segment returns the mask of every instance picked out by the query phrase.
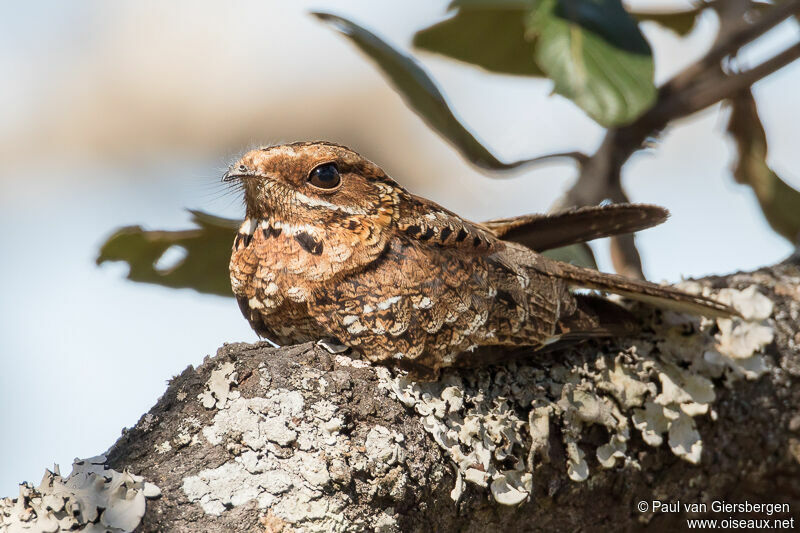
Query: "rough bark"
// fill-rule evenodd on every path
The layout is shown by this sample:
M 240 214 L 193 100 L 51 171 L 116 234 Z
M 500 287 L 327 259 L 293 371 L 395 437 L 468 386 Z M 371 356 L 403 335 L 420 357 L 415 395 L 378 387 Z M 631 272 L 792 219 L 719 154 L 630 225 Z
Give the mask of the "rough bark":
M 701 463 L 694 465 L 674 455 L 666 441 L 659 447 L 649 446 L 635 430 L 627 443 L 627 459 L 608 469 L 599 468 L 596 459 L 589 458 L 590 475 L 585 482 L 572 482 L 565 467 L 566 450 L 558 426 L 550 434 L 543 458 L 534 460 L 532 495 L 518 505 L 499 505 L 489 490 L 467 482 L 458 503 L 451 497 L 458 475 L 451 457 L 433 440 L 418 412 L 403 405 L 386 385 L 386 373 L 329 353 L 312 344 L 274 349 L 265 343 L 225 345 L 197 369 L 190 367 L 173 379 L 155 406 L 107 452 L 108 466 L 120 471 L 126 468 L 161 488 L 161 497 L 150 501 L 137 531 L 206 531 L 211 532 L 323 530 L 436 531 L 504 531 L 640 529 L 648 524 L 651 530 L 684 529 L 686 519 L 704 514 L 638 512 L 637 503 L 659 501 L 690 503 L 711 501 L 789 503 L 792 512 L 778 515 L 750 514 L 757 518 L 791 518 L 800 510 L 800 353 L 800 270 L 794 260 L 773 267 L 706 280 L 713 287 L 745 288 L 754 285 L 775 304 L 769 323 L 776 335 L 764 351 L 769 370 L 756 380 L 714 378 L 716 397 L 712 404 L 715 415 L 695 418 L 703 443 Z M 586 344 L 570 351 L 541 354 L 527 364 L 547 370 L 553 364 L 582 365 L 601 354 L 628 350 L 638 339 L 616 340 L 600 344 Z M 584 424 L 578 444 L 587 451 L 608 442 L 607 432 L 598 425 Z M 709 513 L 704 516 L 720 519 L 749 516 L 735 513 Z

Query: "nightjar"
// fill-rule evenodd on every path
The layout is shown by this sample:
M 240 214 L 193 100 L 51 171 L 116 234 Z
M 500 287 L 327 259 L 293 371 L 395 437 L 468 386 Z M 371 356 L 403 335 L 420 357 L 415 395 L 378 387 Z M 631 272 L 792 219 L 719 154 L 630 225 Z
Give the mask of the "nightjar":
M 650 227 L 665 220 L 668 213 L 657 206 L 629 204 L 585 208 L 551 215 L 536 215 L 478 223 L 470 222 L 431 201 L 409 193 L 379 167 L 348 148 L 328 142 L 302 142 L 251 150 L 232 166 L 222 179 L 238 182 L 244 193 L 247 215 L 235 238 L 230 265 L 231 286 L 244 315 L 258 334 L 282 345 L 325 338 L 356 351 L 369 361 L 409 369 L 417 378 L 435 378 L 442 367 L 478 365 L 586 338 L 623 334 L 637 327 L 634 319 L 621 307 L 603 298 L 574 292 L 577 287 L 607 291 L 659 306 L 710 316 L 736 314 L 731 308 L 709 299 L 651 283 L 603 273 L 548 259 L 536 251 Z

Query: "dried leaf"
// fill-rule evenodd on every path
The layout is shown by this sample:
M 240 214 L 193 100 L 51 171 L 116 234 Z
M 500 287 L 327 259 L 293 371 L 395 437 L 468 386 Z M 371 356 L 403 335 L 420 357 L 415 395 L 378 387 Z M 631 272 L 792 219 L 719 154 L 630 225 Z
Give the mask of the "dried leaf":
M 745 90 L 730 100 L 732 110 L 727 130 L 736 143 L 738 158 L 732 169 L 734 177 L 737 182 L 750 186 L 753 190 L 768 222 L 774 230 L 794 244 L 798 244 L 800 236 L 800 192 L 781 179 L 767 164 L 767 142 L 765 132 L 758 115 L 755 101 L 750 90 Z

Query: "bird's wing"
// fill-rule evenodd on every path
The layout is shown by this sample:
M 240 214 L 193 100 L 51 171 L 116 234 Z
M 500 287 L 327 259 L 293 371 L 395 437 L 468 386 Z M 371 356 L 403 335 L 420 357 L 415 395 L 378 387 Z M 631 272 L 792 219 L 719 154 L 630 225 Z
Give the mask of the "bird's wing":
M 464 219 L 434 202 L 409 194 L 404 200 L 397 222 L 398 229 L 417 244 L 426 247 L 433 247 L 451 249 L 473 256 L 484 256 L 493 254 L 505 248 L 505 243 L 492 231 L 479 224 Z
M 663 223 L 669 217 L 669 212 L 662 207 L 646 204 L 612 204 L 600 206 L 591 206 L 566 210 L 548 214 L 536 214 L 486 221 L 481 224 L 502 239 L 519 243 L 539 252 L 572 244 L 584 242 L 599 238 L 634 232 Z

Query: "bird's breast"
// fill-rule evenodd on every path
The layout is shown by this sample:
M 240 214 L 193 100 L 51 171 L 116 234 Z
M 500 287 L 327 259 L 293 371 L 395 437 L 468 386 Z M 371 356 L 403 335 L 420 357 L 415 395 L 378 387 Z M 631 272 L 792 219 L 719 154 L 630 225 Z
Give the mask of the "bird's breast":
M 326 284 L 337 282 L 353 271 L 360 270 L 376 256 L 380 249 L 375 246 L 369 248 L 363 247 L 363 236 L 357 233 L 332 230 L 314 225 L 288 222 L 272 219 L 247 219 L 242 224 L 234 240 L 230 266 L 230 273 L 233 292 L 239 297 L 246 298 L 250 306 L 262 313 L 272 313 L 285 301 L 301 304 L 309 303 L 312 293 L 323 290 Z

